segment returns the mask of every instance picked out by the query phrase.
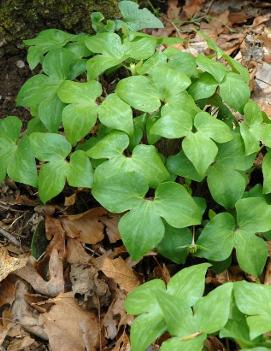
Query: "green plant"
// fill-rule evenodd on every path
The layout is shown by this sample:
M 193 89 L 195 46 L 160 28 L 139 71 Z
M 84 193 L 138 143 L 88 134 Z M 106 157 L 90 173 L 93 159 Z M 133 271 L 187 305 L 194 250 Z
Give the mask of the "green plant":
M 202 55 L 195 57 L 170 45 L 180 39 L 156 37 L 138 32 L 142 28 L 161 27 L 162 23 L 147 10 L 130 1 L 123 1 L 119 3 L 123 19 L 105 21 L 101 13 L 91 14 L 95 35 L 81 34 L 75 35 L 54 29 L 44 30 L 36 38 L 24 41 L 28 47 L 28 63 L 33 70 L 39 64 L 42 71 L 28 80 L 19 91 L 17 104 L 28 109 L 33 117 L 22 130 L 22 122 L 16 116 L 9 116 L 0 121 L 0 182 L 7 176 L 15 181 L 37 187 L 40 199 L 45 203 L 62 192 L 66 183 L 71 187 L 89 188 L 96 201 L 110 211 L 124 214 L 119 222 L 120 235 L 132 258 L 136 261 L 153 249 L 176 263 L 184 263 L 188 255 L 208 259 L 216 266 L 225 268 L 230 264 L 233 248 L 242 271 L 259 277 L 263 271 L 268 255 L 266 241 L 270 238 L 271 224 L 271 176 L 271 124 L 268 118 L 250 98 L 247 69 L 223 52 L 202 33 L 214 53 L 213 58 Z M 173 277 L 166 288 L 162 281 L 154 280 L 143 285 L 130 294 L 126 302 L 127 311 L 138 316 L 132 327 L 133 351 L 145 350 L 148 345 L 167 330 L 174 337 L 164 343 L 161 350 L 201 350 L 207 336 L 214 333 L 233 339 L 245 350 L 268 350 L 268 341 L 263 334 L 271 330 L 270 312 L 265 303 L 270 297 L 270 287 L 245 282 L 224 284 L 204 297 L 204 276 L 209 264 L 201 264 L 182 270 Z M 264 156 L 262 164 L 257 160 L 258 156 Z
M 0 122 L 0 180 L 7 175 L 15 181 L 38 187 L 40 198 L 44 203 L 61 193 L 67 181 L 70 186 L 90 188 L 95 199 L 108 210 L 118 213 L 126 212 L 120 220 L 119 227 L 122 238 L 132 258 L 137 260 L 154 248 L 177 263 L 183 263 L 188 253 L 215 261 L 225 261 L 236 248 L 238 262 L 243 270 L 254 275 L 260 275 L 267 259 L 267 248 L 263 235 L 271 230 L 270 207 L 271 178 L 269 174 L 271 155 L 270 121 L 253 101 L 249 100 L 248 73 L 244 67 L 223 52 L 212 42 L 206 38 L 219 60 L 202 55 L 195 57 L 185 52 L 180 52 L 169 45 L 174 39 L 156 37 L 134 31 L 146 27 L 161 27 L 162 23 L 146 9 L 140 10 L 135 2 L 123 1 L 119 3 L 124 20 L 105 21 L 101 13 L 92 14 L 93 27 L 98 33 L 94 35 L 83 34 L 73 35 L 54 29 L 44 30 L 36 38 L 24 41 L 29 46 L 28 61 L 32 69 L 41 64 L 42 72 L 32 77 L 22 86 L 17 98 L 17 104 L 28 109 L 33 117 L 28 123 L 26 130 L 21 131 L 21 123 L 17 117 L 10 116 Z M 258 151 L 265 155 L 262 166 L 264 181 L 253 190 L 250 181 Z M 181 150 L 176 154 L 168 153 L 167 146 L 172 142 Z M 211 211 L 213 215 L 209 222 L 205 214 Z M 162 44 L 170 46 L 162 51 L 158 49 Z M 235 111 L 244 116 L 237 120 Z M 36 159 L 39 164 L 37 173 Z
M 205 285 L 205 274 L 209 265 L 205 263 L 183 269 L 172 277 L 167 285 L 162 280 L 154 279 L 137 288 L 128 295 L 125 304 L 126 310 L 130 313 L 138 316 L 132 324 L 131 335 L 132 349 L 136 351 L 145 351 L 150 344 L 157 338 L 168 331 L 171 337 L 162 343 L 161 351 L 201 351 L 208 334 L 219 334 L 220 338 L 231 338 L 244 350 L 265 351 L 270 350 L 270 341 L 263 334 L 271 330 L 271 321 L 269 308 L 265 305 L 271 296 L 271 287 L 253 283 L 243 282 L 226 283 L 216 288 L 203 297 Z

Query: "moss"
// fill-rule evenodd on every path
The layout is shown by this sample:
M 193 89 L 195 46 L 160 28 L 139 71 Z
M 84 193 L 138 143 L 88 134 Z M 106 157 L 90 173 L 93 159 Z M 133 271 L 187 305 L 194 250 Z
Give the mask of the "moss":
M 2 0 L 0 10 L 0 56 L 7 53 L 10 54 L 14 53 L 24 46 L 21 40 L 34 37 L 40 31 L 47 28 L 57 28 L 74 33 L 83 32 L 92 32 L 89 13 L 95 11 L 99 11 L 103 13 L 106 18 L 113 18 L 119 15 L 117 4 L 118 0 L 75 0 L 71 1 L 63 0 Z

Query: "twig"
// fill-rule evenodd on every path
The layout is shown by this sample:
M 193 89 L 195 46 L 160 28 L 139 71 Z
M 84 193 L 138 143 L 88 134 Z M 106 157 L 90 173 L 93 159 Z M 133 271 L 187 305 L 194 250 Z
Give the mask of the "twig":
M 8 232 L 2 228 L 0 228 L 0 234 L 4 236 L 6 238 L 12 243 L 17 246 L 21 247 L 21 243 L 12 235 Z

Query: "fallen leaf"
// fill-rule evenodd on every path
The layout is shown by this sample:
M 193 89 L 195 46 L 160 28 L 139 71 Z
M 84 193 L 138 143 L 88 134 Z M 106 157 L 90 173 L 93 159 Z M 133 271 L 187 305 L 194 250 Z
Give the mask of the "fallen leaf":
M 173 21 L 177 19 L 178 19 L 180 12 L 180 7 L 178 5 L 178 0 L 168 0 L 167 16 L 168 20 Z
M 12 316 L 11 309 L 9 308 L 7 308 L 2 311 L 0 323 L 0 347 L 1 347 L 9 331 L 13 324 L 12 320 Z
M 95 314 L 83 310 L 77 305 L 71 293 L 63 293 L 53 300 L 54 304 L 49 312 L 45 313 L 40 316 L 40 320 L 42 321 L 46 334 L 48 335 L 50 348 L 51 351 L 95 351 L 99 342 L 99 336 L 98 321 Z
M 14 275 L 10 275 L 1 282 L 0 283 L 0 307 L 4 306 L 5 305 L 11 305 L 13 302 L 15 298 L 15 294 L 16 290 L 15 286 L 16 278 Z
M 112 350 L 113 351 L 131 351 L 131 348 L 128 335 L 124 332 L 121 336 L 117 341 L 116 344 Z
M 103 319 L 102 324 L 105 329 L 105 337 L 112 340 L 117 336 L 119 329 L 122 325 L 126 325 L 129 318 L 124 309 L 124 303 L 126 296 L 126 294 L 121 290 L 117 290 L 116 295 L 110 305 Z
M 10 256 L 7 249 L 4 247 L 0 247 L 0 282 L 4 280 L 9 274 L 25 266 L 29 258 L 25 257 L 18 257 L 18 258 Z
M 120 215 L 110 214 L 106 215 L 108 216 L 101 217 L 101 221 L 105 226 L 105 230 L 108 237 L 110 243 L 112 244 L 120 240 L 120 234 L 118 228 L 118 224 L 119 220 L 121 217 Z
M 120 257 L 113 259 L 108 257 L 104 256 L 97 259 L 96 260 L 98 267 L 107 277 L 112 279 L 123 289 L 127 292 L 131 291 L 140 284 L 139 280 L 130 266 Z
M 47 335 L 39 319 L 39 313 L 28 305 L 25 300 L 25 296 L 28 292 L 27 286 L 25 282 L 18 280 L 16 284 L 16 297 L 12 307 L 12 316 L 15 322 L 16 322 L 26 330 L 30 333 L 35 335 L 44 340 L 48 340 Z
M 206 0 L 186 0 L 185 5 L 184 4 L 183 10 L 187 18 L 190 18 L 194 16 L 201 8 L 201 7 L 205 1 Z
M 67 207 L 74 205 L 76 201 L 77 194 L 76 192 L 71 195 L 67 197 L 65 197 L 64 206 Z
M 49 269 L 49 281 L 44 280 L 42 276 L 37 272 L 33 261 L 29 260 L 26 266 L 16 271 L 15 274 L 26 281 L 32 286 L 35 291 L 45 295 L 53 297 L 64 291 L 63 265 L 62 261 L 60 258 L 57 250 L 53 249 L 50 257 L 48 271 Z
M 83 242 L 89 244 L 95 244 L 103 240 L 104 236 L 104 226 L 102 222 L 101 224 L 100 218 L 106 215 L 107 211 L 99 206 L 98 208 L 94 208 L 80 214 L 74 215 L 63 216 L 60 220 L 65 230 L 68 237 L 73 238 L 79 238 Z
M 260 16 L 255 17 L 254 21 L 253 22 L 252 27 L 256 27 L 270 20 L 271 16 L 271 13 L 267 13 L 267 14 Z
M 83 247 L 82 243 L 77 239 L 70 239 L 70 237 L 67 241 L 67 249 L 66 247 L 67 255 L 67 262 L 71 264 L 87 264 L 91 261 L 92 257 L 89 255 L 87 253 Z
M 59 220 L 50 216 L 46 216 L 45 219 L 45 226 L 46 238 L 51 241 L 50 242 L 47 247 L 45 256 L 50 256 L 51 253 L 53 249 L 57 249 L 60 256 L 63 260 L 66 254 L 65 249 L 65 232 Z
M 80 306 L 83 306 L 87 309 L 92 309 L 94 308 L 98 310 L 102 307 L 106 306 L 110 303 L 111 297 L 111 293 L 108 285 L 106 281 L 102 278 L 100 278 L 97 269 L 93 266 L 88 265 L 84 265 L 72 264 L 70 272 L 70 278 L 72 285 L 72 290 L 76 299 Z
M 7 349 L 7 351 L 23 351 L 28 349 L 28 347 L 33 346 L 36 342 L 35 340 L 28 335 L 26 335 L 19 339 L 13 339 L 10 343 Z
M 231 12 L 229 15 L 229 21 L 231 26 L 233 26 L 235 24 L 245 23 L 248 19 L 250 16 L 242 11 L 237 11 L 239 12 Z

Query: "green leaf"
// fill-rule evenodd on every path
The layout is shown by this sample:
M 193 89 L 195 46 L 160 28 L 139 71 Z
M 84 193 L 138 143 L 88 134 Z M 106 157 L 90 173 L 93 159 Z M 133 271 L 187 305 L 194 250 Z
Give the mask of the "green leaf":
M 249 155 L 258 152 L 260 149 L 260 137 L 262 130 L 262 125 L 257 123 L 251 126 L 248 126 L 245 122 L 240 124 L 240 133 L 242 137 L 244 143 L 246 155 Z
M 192 163 L 200 176 L 204 176 L 206 172 L 209 167 L 214 161 L 217 155 L 218 149 L 215 143 L 208 137 L 203 133 L 199 131 L 195 133 L 190 132 L 185 138 L 182 143 L 182 147 L 184 152 L 187 157 Z
M 21 88 L 18 94 L 16 99 L 16 103 L 18 106 L 22 106 L 30 109 L 32 114 L 37 115 L 38 111 L 38 107 L 40 103 L 46 99 L 49 99 L 56 94 L 57 89 L 59 85 L 59 81 L 56 81 L 51 79 L 45 75 L 39 74 L 32 77 L 25 82 Z
M 193 306 L 202 296 L 204 291 L 205 285 L 205 277 L 207 269 L 212 265 L 207 263 L 204 263 L 196 265 L 183 269 L 173 276 L 169 282 L 167 288 L 167 292 L 170 294 L 181 298 L 186 305 Z
M 248 86 L 242 79 L 239 74 L 233 73 L 227 73 L 226 77 L 220 85 L 220 94 L 223 101 L 225 103 L 236 110 L 242 112 L 242 110 L 244 106 L 247 102 L 250 96 L 250 91 Z
M 139 76 L 133 76 L 126 78 L 122 79 L 118 84 L 116 88 L 116 92 L 118 96 L 131 106 L 136 109 L 141 111 L 150 113 L 155 111 L 159 109 L 161 103 L 159 99 L 159 93 L 152 84 L 150 80 L 146 77 L 138 75 Z
M 206 296 L 198 300 L 194 307 L 194 314 L 199 324 L 199 331 L 210 334 L 218 331 L 223 328 L 226 324 L 229 318 L 230 314 L 231 303 L 232 297 L 233 283 L 226 283 L 212 291 Z
M 149 312 L 153 310 L 157 306 L 157 302 L 155 298 L 155 294 L 165 290 L 165 284 L 162 280 L 158 279 L 153 279 L 137 287 L 131 292 L 128 295 L 125 301 L 124 306 L 127 313 L 137 315 L 145 312 Z
M 152 37 L 144 37 L 132 41 L 128 41 L 124 43 L 125 51 L 125 56 L 137 60 L 145 60 L 152 56 L 155 52 L 156 44 L 156 39 Z
M 95 55 L 95 56 L 89 59 L 86 64 L 88 81 L 89 80 L 96 79 L 97 77 L 109 69 L 119 65 L 124 59 L 122 58 L 117 58 L 109 56 L 103 55 Z
M 265 155 L 262 164 L 262 169 L 264 181 L 263 184 L 263 193 L 266 194 L 270 193 L 271 191 L 271 171 L 270 173 L 271 167 L 271 151 L 268 151 Z
M 148 191 L 148 186 L 145 180 L 141 175 L 134 172 L 128 173 L 121 173 L 110 177 L 110 175 L 104 176 L 99 171 L 99 166 L 94 173 L 94 185 L 93 183 L 92 193 L 96 200 L 104 207 L 110 211 L 114 213 L 120 213 L 125 211 L 131 209 L 136 206 L 140 203 L 142 203 L 142 199 Z
M 70 143 L 74 145 L 87 135 L 91 131 L 95 124 L 97 119 L 97 108 L 95 103 L 91 103 L 85 104 L 70 104 L 65 107 L 63 111 L 62 118 L 64 129 L 65 135 Z
M 36 158 L 41 161 L 50 161 L 61 158 L 66 158 L 70 152 L 72 147 L 65 137 L 59 134 L 51 133 L 47 133 L 35 132 L 30 135 L 31 148 Z
M 41 31 L 35 38 L 24 40 L 24 44 L 28 45 L 28 46 L 32 45 L 36 46 L 41 49 L 47 51 L 64 46 L 66 43 L 74 39 L 75 35 L 56 29 L 49 29 Z
M 234 290 L 234 294 L 237 306 L 239 310 L 247 316 L 247 322 L 249 326 L 251 339 L 253 339 L 260 335 L 270 331 L 271 329 L 271 309 L 269 303 L 271 296 L 271 287 L 267 285 L 256 284 L 243 281 L 235 283 Z
M 218 84 L 216 80 L 210 74 L 205 72 L 201 74 L 199 78 L 194 81 L 191 85 L 188 90 L 189 94 L 196 100 L 204 99 L 209 97 L 213 95 L 215 92 L 218 86 Z
M 43 100 L 39 105 L 38 110 L 38 117 L 43 124 L 49 132 L 57 132 L 61 124 L 62 118 L 62 113 L 64 106 L 64 105 L 60 100 L 57 95 L 53 95 L 48 98 Z
M 5 138 L 10 140 L 14 142 L 16 142 L 19 137 L 21 131 L 22 125 L 22 123 L 18 117 L 14 116 L 9 116 L 5 118 L 0 120 L 0 138 Z
M 168 64 L 169 66 L 177 71 L 180 71 L 184 73 L 189 77 L 197 77 L 198 73 L 195 58 L 192 54 L 185 52 L 180 51 L 171 47 L 172 48 L 168 48 L 163 52 L 168 58 Z
M 206 112 L 199 112 L 195 117 L 194 121 L 194 125 L 197 129 L 197 130 L 201 132 L 218 143 L 225 143 L 231 141 L 233 138 L 232 130 L 225 123 Z
M 194 319 L 192 309 L 187 305 L 183 302 L 182 298 L 173 296 L 166 293 L 162 291 L 156 292 L 156 298 L 159 304 L 160 308 L 162 312 L 167 325 L 167 329 L 171 335 L 176 336 L 180 338 L 185 336 L 190 335 L 198 331 L 198 322 Z
M 65 48 L 61 48 L 57 49 L 54 49 L 48 52 L 44 58 L 42 65 L 44 73 L 45 73 L 55 79 L 60 79 L 58 80 L 66 79 L 70 77 L 71 68 L 75 63 L 77 59 L 75 55 L 67 49 Z
M 223 165 L 223 161 L 215 164 L 208 170 L 208 174 L 207 181 L 209 189 L 215 201 L 220 204 L 226 208 L 233 208 L 237 200 L 241 198 L 246 188 L 247 180 L 244 174 L 239 171 Z
M 1 182 L 5 179 L 7 171 L 8 166 L 10 161 L 10 157 L 13 155 L 16 150 L 16 146 L 15 142 L 3 137 L 4 138 L 0 137 L 0 182 Z
M 191 196 L 183 186 L 179 184 L 172 182 L 166 182 L 159 185 L 155 193 L 154 207 L 154 211 L 166 220 L 167 223 L 174 227 L 183 228 L 188 226 L 200 224 L 202 215 L 199 208 Z
M 193 124 L 193 114 L 189 111 L 180 109 L 178 105 L 174 104 L 165 104 L 161 109 L 161 118 L 156 121 L 153 125 L 150 130 L 152 134 L 159 135 L 169 139 L 180 138 L 188 134 L 192 128 Z
M 118 5 L 121 13 L 124 20 L 127 24 L 129 28 L 130 29 L 134 31 L 138 31 L 142 29 L 153 28 L 162 28 L 164 27 L 162 22 L 156 17 L 147 9 L 146 8 L 142 9 L 139 9 L 139 5 L 132 1 L 121 1 Z
M 39 175 L 38 182 L 38 186 L 39 196 L 42 202 L 45 203 L 56 196 L 61 193 L 64 188 L 67 174 L 68 170 L 68 164 L 65 160 L 61 159 L 54 159 L 48 163 L 42 165 Z
M 244 110 L 245 120 L 248 125 L 252 125 L 256 123 L 259 123 L 263 122 L 263 118 L 262 113 L 257 103 L 252 100 L 249 100 L 244 107 Z
M 134 127 L 133 126 L 133 113 L 131 107 L 119 98 L 117 94 L 109 94 L 100 106 L 98 112 L 101 123 L 110 128 L 119 130 L 125 132 L 130 135 L 133 134 Z
M 71 154 L 68 172 L 67 173 L 67 180 L 69 185 L 75 187 L 81 187 L 90 188 L 92 187 L 93 179 L 93 171 L 91 163 L 85 152 L 81 150 L 77 150 Z
M 255 276 L 259 276 L 262 272 L 266 262 L 268 255 L 268 250 L 267 245 L 263 239 L 259 237 L 257 237 L 254 233 L 250 233 L 240 229 L 236 230 L 234 238 L 234 244 L 236 249 L 237 259 L 241 269 Z
M 191 80 L 189 78 L 185 73 L 176 71 L 167 64 L 165 63 L 154 67 L 150 72 L 151 77 L 154 85 L 158 92 L 161 100 L 169 102 L 170 98 L 178 96 L 182 92 L 191 84 Z
M 233 134 L 233 140 L 227 143 L 219 145 L 219 150 L 214 164 L 209 168 L 207 180 L 208 182 L 208 186 L 215 201 L 227 208 L 232 208 L 235 204 L 243 195 L 247 181 L 244 172 L 239 171 L 245 171 L 252 167 L 255 156 L 254 154 L 246 156 L 242 140 L 237 129 Z
M 209 221 L 207 225 L 203 228 L 197 241 L 199 248 L 196 254 L 197 256 L 206 258 L 211 260 L 218 261 L 222 261 L 226 259 L 230 256 L 234 246 L 234 239 L 235 221 L 232 215 L 228 213 L 224 212 L 218 214 Z
M 57 93 L 62 102 L 67 103 L 73 103 L 77 104 L 82 103 L 87 103 L 91 101 L 95 102 L 95 101 L 102 93 L 102 87 L 100 83 L 96 81 L 90 81 L 82 83 L 72 81 L 68 80 L 65 80 L 58 89 Z
M 37 186 L 37 182 L 38 178 L 37 175 L 37 171 L 35 159 L 30 146 L 29 137 L 25 136 L 20 141 L 14 153 L 9 155 L 9 163 L 7 169 L 8 176 L 14 181 L 33 186 Z
M 108 158 L 108 159 L 121 155 L 128 146 L 129 144 L 129 139 L 127 135 L 121 132 L 115 131 L 107 135 L 99 141 L 92 147 L 87 151 L 88 156 L 95 159 L 101 159 Z
M 154 310 L 152 313 L 144 314 L 136 318 L 132 325 L 130 335 L 131 343 L 131 347 L 133 351 L 146 351 L 149 345 L 153 342 L 166 331 L 166 326 L 160 311 Z
M 123 56 L 124 52 L 124 48 L 122 44 L 120 36 L 118 34 L 111 32 L 106 32 L 102 33 L 98 33 L 95 35 L 86 37 L 85 40 L 85 44 L 90 51 L 94 53 L 101 54 L 117 58 L 121 58 Z
M 152 201 L 145 200 L 147 201 L 141 203 L 136 207 L 122 217 L 118 225 L 121 236 L 125 246 L 130 254 L 131 258 L 135 261 L 139 259 L 145 254 L 155 247 L 162 239 L 164 234 L 164 225 L 162 220 L 159 215 L 155 211 Z
M 33 46 L 29 48 L 28 47 L 27 57 L 27 61 L 31 70 L 33 70 L 42 60 L 43 56 L 45 52 L 45 50 L 37 46 Z
M 197 56 L 196 61 L 197 64 L 200 70 L 207 72 L 212 76 L 214 77 L 217 82 L 221 83 L 225 76 L 227 72 L 227 70 L 226 66 L 207 57 L 201 54 Z
M 186 340 L 181 340 L 179 337 L 171 338 L 163 343 L 160 349 L 162 351 L 202 351 L 204 344 L 204 342 L 207 336 L 205 335 L 200 335 L 193 338 L 189 338 Z
M 148 145 L 138 144 L 134 149 L 131 158 L 126 158 L 127 166 L 130 164 L 131 170 L 134 170 L 144 176 L 150 187 L 155 188 L 162 182 L 170 179 L 169 173 L 164 165 L 160 156 L 156 148 L 152 145 Z
M 271 205 L 269 205 L 263 197 L 250 197 L 248 198 L 241 199 L 236 203 L 237 217 L 238 224 L 241 230 L 254 233 L 258 232 L 265 232 L 271 229 Z
M 204 177 L 205 176 L 200 176 L 191 162 L 185 155 L 183 151 L 182 151 L 177 154 L 169 157 L 167 160 L 167 167 L 170 172 L 175 175 L 184 176 L 182 177 L 186 178 L 200 182 Z
M 165 227 L 165 233 L 162 241 L 158 244 L 157 249 L 160 254 L 165 257 L 178 264 L 184 263 L 188 254 L 188 248 L 192 241 L 192 236 L 191 231 L 187 228 L 180 228 L 182 229 L 172 227 L 166 224 Z

